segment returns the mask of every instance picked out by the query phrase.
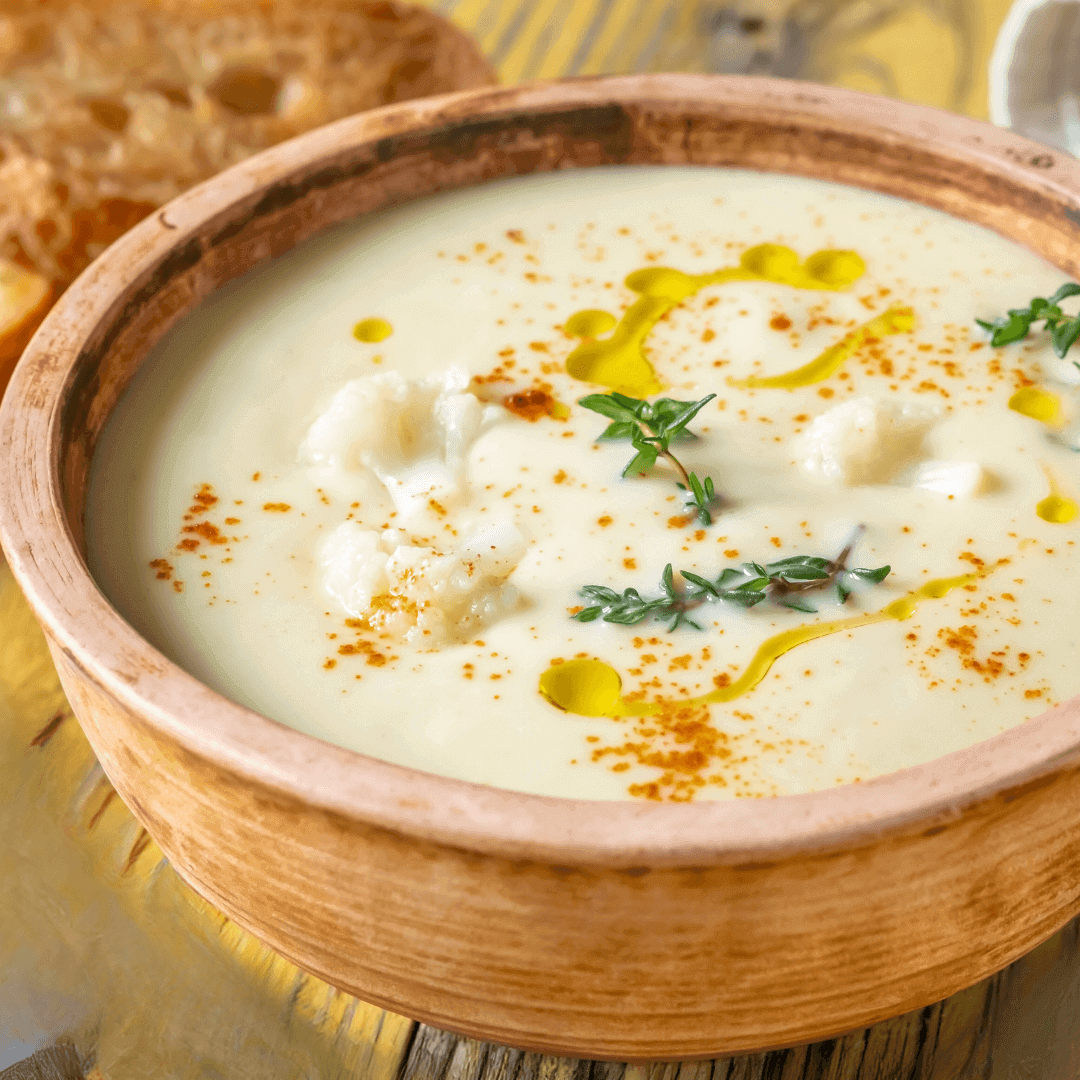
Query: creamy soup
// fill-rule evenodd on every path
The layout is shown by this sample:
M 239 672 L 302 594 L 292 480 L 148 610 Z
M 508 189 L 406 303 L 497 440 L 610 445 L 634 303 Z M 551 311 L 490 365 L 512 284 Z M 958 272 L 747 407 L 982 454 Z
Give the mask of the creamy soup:
M 865 779 L 941 756 L 1028 720 L 1080 690 L 1075 661 L 1080 612 L 1076 517 L 1080 475 L 1072 413 L 1077 371 L 1036 324 L 1024 340 L 996 348 L 980 325 L 1059 288 L 1062 273 L 994 233 L 911 204 L 837 185 L 729 169 L 630 167 L 533 176 L 440 195 L 334 229 L 218 293 L 159 344 L 113 414 L 95 456 L 86 518 L 90 567 L 111 601 L 159 650 L 219 692 L 301 732 L 402 765 L 516 790 L 579 798 L 684 800 L 803 792 Z

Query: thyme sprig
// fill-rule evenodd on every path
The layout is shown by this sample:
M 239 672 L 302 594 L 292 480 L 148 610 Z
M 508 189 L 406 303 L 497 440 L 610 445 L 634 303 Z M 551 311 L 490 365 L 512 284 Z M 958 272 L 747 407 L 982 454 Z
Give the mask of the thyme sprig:
M 763 565 L 753 561 L 727 568 L 713 581 L 687 571 L 680 572 L 688 585 L 682 592 L 676 587 L 671 563 L 664 568 L 661 583 L 662 596 L 645 599 L 633 588 L 618 592 L 605 586 L 587 585 L 580 590 L 582 596 L 593 602 L 572 616 L 580 622 L 597 620 L 624 625 L 634 625 L 651 616 L 659 620 L 670 620 L 668 630 L 672 631 L 684 622 L 698 629 L 702 627 L 686 614 L 711 601 L 727 601 L 747 609 L 767 601 L 802 612 L 816 613 L 817 609 L 802 598 L 805 593 L 834 586 L 840 604 L 846 603 L 855 580 L 875 584 L 882 582 L 892 570 L 888 565 L 873 569 L 847 567 L 847 560 L 866 527 L 860 526 L 836 559 L 808 556 L 793 556 Z
M 1080 295 L 1080 285 L 1066 282 L 1050 298 L 1034 297 L 1027 308 L 1010 309 L 1006 315 L 989 322 L 977 318 L 976 323 L 991 334 L 991 346 L 998 347 L 1021 340 L 1027 336 L 1034 322 L 1044 321 L 1044 326 L 1050 333 L 1055 353 L 1060 358 L 1064 358 L 1069 349 L 1080 337 L 1080 316 L 1068 317 L 1059 306 L 1061 301 L 1071 296 Z
M 712 525 L 710 509 L 717 501 L 712 477 L 699 478 L 693 471 L 688 471 L 669 449 L 672 441 L 696 438 L 687 428 L 687 424 L 717 395 L 711 394 L 696 402 L 686 402 L 663 398 L 652 403 L 614 392 L 607 394 L 593 394 L 580 399 L 578 404 L 613 421 L 600 436 L 599 440 L 609 441 L 629 438 L 636 453 L 622 471 L 623 476 L 642 475 L 654 467 L 661 457 L 673 467 L 681 478 L 677 485 L 683 492 L 687 507 L 694 509 L 701 524 Z
M 683 621 L 697 629 L 703 628 L 687 616 L 685 612 L 700 605 L 704 600 L 680 594 L 675 587 L 672 566 L 669 562 L 664 569 L 660 586 L 664 595 L 657 598 L 647 600 L 640 595 L 636 589 L 628 588 L 621 594 L 605 586 L 587 585 L 580 590 L 581 596 L 595 603 L 581 609 L 572 617 L 582 622 L 591 622 L 600 617 L 606 622 L 632 626 L 651 616 L 661 619 L 671 619 L 668 630 L 673 632 Z

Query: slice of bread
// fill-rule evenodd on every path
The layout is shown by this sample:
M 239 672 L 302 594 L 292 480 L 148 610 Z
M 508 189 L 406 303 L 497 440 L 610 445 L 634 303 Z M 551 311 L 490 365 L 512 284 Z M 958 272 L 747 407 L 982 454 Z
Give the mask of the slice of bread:
M 348 0 L 5 0 L 0 9 L 0 390 L 47 306 L 106 246 L 148 213 L 192 185 L 251 154 L 304 131 L 358 111 L 406 99 L 494 83 L 494 73 L 468 36 L 428 10 L 397 3 Z
M 0 394 L 3 389 L 5 357 L 12 367 L 31 337 L 34 330 L 50 307 L 53 297 L 53 288 L 42 274 L 0 259 Z

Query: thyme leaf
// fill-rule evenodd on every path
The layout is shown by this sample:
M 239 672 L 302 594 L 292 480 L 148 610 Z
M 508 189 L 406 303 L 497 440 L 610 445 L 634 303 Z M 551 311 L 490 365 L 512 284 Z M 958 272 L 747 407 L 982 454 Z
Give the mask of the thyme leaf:
M 683 492 L 686 506 L 695 510 L 701 525 L 712 525 L 711 509 L 716 503 L 716 493 L 712 478 L 707 476 L 703 479 L 686 469 L 669 448 L 673 441 L 697 438 L 686 428 L 690 421 L 717 395 L 711 394 L 696 402 L 685 402 L 664 398 L 651 402 L 613 392 L 608 394 L 593 394 L 580 399 L 578 404 L 612 421 L 598 439 L 604 441 L 630 439 L 635 454 L 621 472 L 623 477 L 643 475 L 651 470 L 661 458 L 668 462 L 680 476 L 677 486 Z
M 737 567 L 725 567 L 714 581 L 686 570 L 680 573 L 687 586 L 681 591 L 675 585 L 672 564 L 665 566 L 660 584 L 661 596 L 644 599 L 636 589 L 629 588 L 620 593 L 606 586 L 586 585 L 579 592 L 591 603 L 572 616 L 580 622 L 602 621 L 624 625 L 634 625 L 650 617 L 669 621 L 668 630 L 675 630 L 682 622 L 701 630 L 687 613 L 709 602 L 724 601 L 747 609 L 768 601 L 804 613 L 816 613 L 817 609 L 809 603 L 804 594 L 834 586 L 839 603 L 844 604 L 851 594 L 853 580 L 878 585 L 892 572 L 888 565 L 873 569 L 847 567 L 847 560 L 866 527 L 859 526 L 841 553 L 834 559 L 812 556 L 792 556 L 769 563 L 746 562 Z
M 1034 322 L 1043 321 L 1045 329 L 1050 332 L 1053 348 L 1058 358 L 1063 358 L 1080 337 L 1080 315 L 1073 317 L 1066 316 L 1059 305 L 1062 300 L 1080 294 L 1080 285 L 1066 282 L 1050 298 L 1034 297 L 1027 308 L 1010 309 L 1005 316 L 1000 316 L 992 321 L 976 320 L 979 325 L 991 334 L 991 346 L 998 347 L 1024 339 L 1029 332 Z

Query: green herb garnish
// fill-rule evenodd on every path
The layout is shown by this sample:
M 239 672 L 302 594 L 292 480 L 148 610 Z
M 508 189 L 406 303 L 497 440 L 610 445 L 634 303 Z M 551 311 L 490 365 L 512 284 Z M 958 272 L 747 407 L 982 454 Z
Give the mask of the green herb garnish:
M 580 399 L 578 404 L 613 421 L 598 439 L 608 441 L 630 438 L 636 454 L 621 472 L 623 476 L 644 474 L 654 467 L 658 459 L 662 458 L 673 466 L 682 479 L 676 484 L 684 493 L 686 505 L 695 509 L 702 525 L 712 525 L 711 507 L 717 499 L 711 477 L 700 478 L 686 469 L 670 451 L 670 443 L 675 440 L 697 438 L 685 427 L 716 394 L 711 394 L 696 402 L 684 402 L 663 398 L 652 403 L 613 392 L 608 394 L 593 394 Z
M 590 622 L 600 618 L 607 622 L 625 625 L 633 625 L 652 615 L 659 619 L 671 619 L 669 631 L 674 630 L 683 620 L 698 630 L 702 627 L 686 616 L 686 611 L 703 603 L 704 599 L 693 599 L 688 595 L 680 595 L 674 585 L 672 565 L 668 563 L 664 570 L 660 586 L 664 594 L 658 598 L 646 600 L 634 588 L 628 588 L 621 594 L 604 586 L 588 585 L 580 590 L 581 595 L 594 603 L 575 614 L 573 618 L 583 622 Z
M 991 334 L 991 346 L 998 347 L 1024 339 L 1034 322 L 1042 320 L 1050 332 L 1054 350 L 1058 358 L 1064 358 L 1068 350 L 1080 337 L 1080 315 L 1073 317 L 1066 316 L 1059 305 L 1062 300 L 1075 295 L 1080 295 L 1080 285 L 1073 283 L 1065 283 L 1049 299 L 1034 297 L 1027 308 L 1009 310 L 1006 316 L 999 317 L 991 322 L 977 319 L 977 323 Z
M 581 595 L 593 603 L 572 616 L 579 621 L 589 622 L 596 620 L 625 625 L 634 625 L 651 616 L 659 620 L 669 620 L 669 632 L 684 622 L 700 630 L 701 626 L 688 617 L 687 612 L 714 600 L 727 601 L 748 609 L 767 600 L 801 612 L 816 613 L 817 609 L 802 599 L 805 593 L 835 585 L 839 603 L 844 604 L 852 592 L 852 580 L 878 584 L 892 571 L 888 565 L 874 569 L 846 567 L 846 562 L 864 529 L 861 525 L 836 560 L 807 556 L 794 556 L 763 565 L 752 562 L 724 569 L 714 582 L 685 570 L 680 573 L 689 585 L 682 593 L 676 588 L 671 563 L 665 567 L 661 582 L 662 596 L 651 599 L 643 598 L 635 589 L 629 588 L 620 593 L 605 586 L 589 585 L 581 589 Z

